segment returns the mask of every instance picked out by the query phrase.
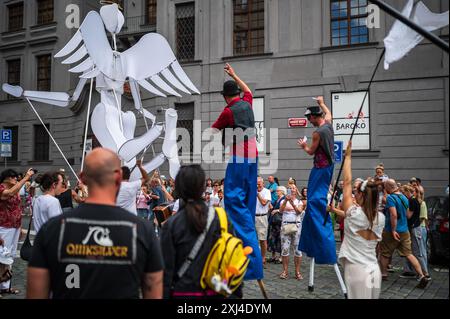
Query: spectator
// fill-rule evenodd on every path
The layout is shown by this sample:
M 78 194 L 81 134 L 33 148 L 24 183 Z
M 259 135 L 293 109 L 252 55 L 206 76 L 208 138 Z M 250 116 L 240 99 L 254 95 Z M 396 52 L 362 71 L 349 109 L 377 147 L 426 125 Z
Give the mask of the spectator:
M 142 218 L 144 219 L 148 219 L 153 220 L 149 213 L 149 204 L 151 200 L 151 197 L 148 191 L 148 187 L 145 185 L 143 185 L 137 197 L 137 215 Z
M 302 205 L 306 210 L 307 200 L 307 187 L 303 187 L 301 190 L 300 195 L 300 199 L 302 203 Z
M 224 208 L 224 197 L 222 189 L 220 189 L 218 193 L 219 201 L 217 205 L 217 207 L 221 207 Z
M 175 189 L 174 184 L 175 186 L 175 182 L 173 178 L 169 178 L 168 182 L 168 186 L 166 188 L 168 193 L 173 196 L 174 195 L 173 193 Z
M 420 215 L 420 204 L 418 198 L 417 200 L 418 189 L 408 185 L 404 185 L 400 191 L 407 197 L 409 201 L 408 220 L 408 229 L 411 235 L 411 244 L 412 252 L 419 262 L 422 270 L 424 274 L 427 278 L 430 278 L 428 270 L 426 249 L 426 245 L 422 241 L 422 231 Z M 404 271 L 400 276 L 402 278 L 416 278 L 416 274 L 412 268 L 410 261 L 406 260 Z
M 384 185 L 384 182 L 390 178 L 385 174 L 385 169 L 383 164 L 381 162 L 380 164 L 376 166 L 375 171 L 374 182 L 375 180 L 376 185 Z
M 208 207 L 212 207 L 211 202 L 211 193 L 210 193 L 207 191 L 205 191 L 205 194 L 204 199 L 205 203 Z
M 119 207 L 116 207 L 116 197 L 121 186 L 122 174 L 119 157 L 111 151 L 97 147 L 86 156 L 84 170 L 81 174 L 81 179 L 89 188 L 89 195 L 85 202 L 71 212 L 52 219 L 41 228 L 34 242 L 33 253 L 28 267 L 27 288 L 27 298 L 36 299 L 43 299 L 51 297 L 55 299 L 122 299 L 139 298 L 141 292 L 143 298 L 162 298 L 162 274 L 163 266 L 159 244 L 149 223 Z M 80 278 L 72 282 L 68 281 L 68 275 L 69 263 L 76 268 Z
M 289 177 L 288 182 L 288 187 L 291 185 L 297 186 L 296 184 L 296 180 L 294 179 L 295 178 Z
M 279 185 L 279 184 L 276 183 L 275 180 L 274 176 L 270 175 L 268 178 L 268 184 L 267 188 L 270 192 L 271 194 L 271 202 L 272 206 L 274 205 L 278 197 L 277 194 L 277 189 Z
M 221 179 L 220 182 L 220 188 L 223 192 L 224 190 L 224 185 L 225 179 Z
M 268 249 L 272 254 L 272 258 L 268 261 L 271 262 L 281 264 L 281 232 L 282 214 L 280 211 L 280 206 L 281 202 L 285 199 L 286 191 L 287 193 L 286 187 L 280 185 L 277 189 L 277 198 L 270 213 L 269 224 L 269 228 Z
M 21 231 L 22 214 L 21 203 L 19 192 L 22 187 L 31 177 L 34 173 L 33 169 L 29 169 L 21 181 L 17 181 L 18 174 L 13 169 L 7 169 L 0 174 L 0 237 L 3 241 L 3 246 L 8 249 L 12 257 L 15 257 L 19 238 Z M 18 294 L 19 290 L 10 287 L 10 281 L 9 280 L 0 284 L 0 294 Z
M 263 265 L 265 268 L 266 258 L 267 244 L 268 222 L 268 215 L 269 207 L 271 200 L 271 195 L 269 190 L 264 187 L 264 181 L 262 177 L 258 177 L 257 182 L 257 198 L 255 220 L 255 226 L 261 250 Z
M 218 193 L 220 189 L 221 191 L 221 186 L 219 181 L 214 181 L 213 186 L 213 190 L 210 196 L 210 203 L 209 201 L 210 207 L 217 207 L 217 206 L 219 203 L 220 199 Z
M 130 169 L 126 166 L 121 167 L 122 171 L 123 180 L 120 187 L 119 193 L 117 197 L 117 206 L 123 208 L 133 214 L 137 215 L 136 201 L 136 197 L 140 189 L 144 185 L 148 178 L 147 173 L 142 165 L 142 161 L 137 159 L 136 163 L 136 167 L 141 171 L 142 179 L 131 182 L 129 181 L 131 173 Z
M 45 173 L 41 179 L 40 186 L 44 193 L 35 200 L 33 207 L 33 223 L 36 233 L 39 232 L 40 228 L 50 219 L 59 215 L 63 213 L 60 203 L 60 201 L 55 197 L 62 192 L 63 175 L 59 172 L 52 173 Z
M 206 187 L 205 192 L 209 192 L 211 194 L 213 191 L 213 182 L 211 178 L 208 178 L 206 182 Z
M 281 252 L 283 268 L 283 272 L 279 275 L 281 279 L 288 279 L 288 268 L 290 251 L 291 247 L 294 252 L 295 278 L 299 280 L 303 279 L 300 269 L 302 257 L 302 252 L 298 250 L 298 246 L 300 238 L 303 219 L 305 213 L 301 202 L 296 197 L 297 193 L 297 189 L 292 183 L 288 188 L 286 198 L 281 202 L 280 211 L 282 214 L 281 243 Z
M 151 200 L 150 209 L 152 212 L 154 208 L 166 202 L 166 199 L 161 185 L 161 181 L 157 178 L 152 178 L 150 183 L 151 189 L 150 191 L 151 195 Z
M 376 250 L 377 243 L 382 240 L 382 234 L 385 222 L 385 218 L 383 214 L 377 211 L 377 199 L 378 195 L 376 183 L 371 179 L 354 185 L 353 189 L 354 197 L 352 196 L 351 149 L 352 143 L 348 142 L 343 169 L 344 179 L 343 200 L 342 204 L 343 212 L 333 206 L 329 206 L 328 209 L 335 212 L 345 220 L 345 234 L 339 255 L 339 260 L 343 264 L 345 281 L 348 291 L 348 295 L 349 299 L 378 299 L 381 291 L 381 274 L 377 259 Z
M 419 263 L 412 253 L 411 248 L 411 238 L 408 230 L 407 223 L 408 199 L 400 192 L 394 179 L 388 179 L 384 186 L 388 194 L 386 201 L 386 208 L 388 212 L 386 215 L 386 222 L 382 240 L 380 245 L 381 253 L 381 263 L 382 277 L 385 281 L 387 278 L 387 265 L 395 250 L 398 250 L 401 256 L 406 257 L 411 263 L 415 270 L 419 275 L 419 283 L 416 288 L 424 289 L 428 283 L 428 279 L 424 276 Z
M 61 189 L 61 193 L 56 195 L 55 197 L 59 200 L 61 208 L 63 213 L 71 211 L 74 207 L 73 206 L 73 201 L 77 202 L 75 203 L 80 203 L 84 201 L 84 199 L 79 196 L 77 192 L 68 187 L 68 181 L 66 177 L 66 176 L 61 173 L 60 173 L 63 178 Z
M 224 298 L 212 290 L 201 288 L 200 281 L 204 264 L 212 247 L 220 236 L 220 226 L 219 221 L 213 209 L 209 208 L 202 199 L 202 195 L 205 189 L 205 173 L 199 164 L 190 166 L 182 166 L 175 181 L 179 196 L 183 202 L 177 214 L 171 217 L 163 226 L 161 236 L 161 246 L 163 254 L 165 267 L 164 272 L 164 298 L 181 298 L 185 299 L 202 298 Z M 197 239 L 205 229 L 207 222 L 207 218 L 210 213 L 214 216 L 210 227 L 206 234 L 204 242 L 196 256 L 192 261 L 183 276 L 179 277 L 178 273 L 181 267 L 187 259 Z

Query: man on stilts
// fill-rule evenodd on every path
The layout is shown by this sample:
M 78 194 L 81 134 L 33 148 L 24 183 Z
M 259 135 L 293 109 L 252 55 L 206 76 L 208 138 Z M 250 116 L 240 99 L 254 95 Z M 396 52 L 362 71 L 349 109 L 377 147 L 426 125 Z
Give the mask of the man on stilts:
M 331 264 L 335 266 L 336 273 L 340 282 L 342 290 L 346 295 L 346 290 L 341 277 L 337 263 L 336 246 L 331 218 L 327 212 L 327 195 L 332 178 L 334 167 L 334 132 L 332 124 L 332 114 L 324 102 L 321 96 L 316 99 L 319 106 L 308 107 L 305 115 L 310 123 L 318 129 L 313 133 L 311 146 L 302 138 L 298 142 L 299 147 L 303 149 L 310 155 L 314 155 L 314 166 L 311 171 L 308 183 L 308 201 L 306 211 L 303 222 L 301 235 L 298 249 L 307 254 L 311 259 L 310 280 L 309 289 L 313 291 L 314 263 L 321 264 Z M 323 223 L 326 216 L 326 224 Z
M 236 74 L 230 65 L 226 64 L 224 71 L 233 79 L 224 83 L 222 94 L 227 104 L 212 128 L 219 130 L 225 130 L 223 137 L 223 144 L 226 145 L 226 137 L 232 136 L 230 159 L 226 170 L 224 186 L 224 197 L 225 209 L 234 227 L 236 234 L 243 242 L 245 246 L 251 246 L 253 250 L 252 254 L 248 256 L 250 261 L 244 280 L 261 280 L 263 276 L 263 268 L 262 259 L 255 227 L 255 218 L 257 191 L 258 157 L 254 116 L 252 105 L 253 98 L 251 90 Z M 241 90 L 244 94 L 241 99 L 240 95 Z

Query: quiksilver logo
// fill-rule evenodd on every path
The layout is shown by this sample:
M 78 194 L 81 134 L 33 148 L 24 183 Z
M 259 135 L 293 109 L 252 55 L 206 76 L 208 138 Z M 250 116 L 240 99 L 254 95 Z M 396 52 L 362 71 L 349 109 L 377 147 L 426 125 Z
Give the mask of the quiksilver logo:
M 91 226 L 87 235 L 82 242 L 83 245 L 86 245 L 89 241 L 91 237 L 92 237 L 97 244 L 101 246 L 109 247 L 113 247 L 113 243 L 109 236 L 110 232 L 109 228 L 97 226 Z

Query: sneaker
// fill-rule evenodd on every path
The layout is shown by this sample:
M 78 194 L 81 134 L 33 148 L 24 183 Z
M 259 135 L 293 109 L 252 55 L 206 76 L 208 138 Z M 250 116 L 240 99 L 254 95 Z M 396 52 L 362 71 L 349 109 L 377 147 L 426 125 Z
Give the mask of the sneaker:
M 399 276 L 400 278 L 413 279 L 417 278 L 416 277 L 416 274 L 411 272 L 404 272 L 400 275 Z
M 416 287 L 416 288 L 421 289 L 425 289 L 428 284 L 429 280 L 424 276 L 420 279 L 419 283 Z
M 395 272 L 394 271 L 394 269 L 392 265 L 388 265 L 387 267 L 387 271 L 391 273 Z

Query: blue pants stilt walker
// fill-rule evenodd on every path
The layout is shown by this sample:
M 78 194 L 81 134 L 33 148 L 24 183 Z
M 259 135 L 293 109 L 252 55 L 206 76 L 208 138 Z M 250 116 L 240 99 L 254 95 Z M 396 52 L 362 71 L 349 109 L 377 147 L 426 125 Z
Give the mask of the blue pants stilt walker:
M 258 162 L 257 158 L 246 158 L 233 156 L 227 166 L 224 184 L 224 192 L 226 195 L 224 199 L 225 209 L 233 225 L 237 237 L 243 241 L 244 246 L 248 246 L 252 247 L 253 251 L 249 257 L 250 261 L 245 275 L 243 280 L 259 280 L 263 278 L 263 270 L 262 257 L 255 227 L 255 217 L 257 194 L 257 170 Z
M 337 263 L 336 246 L 332 221 L 328 214 L 326 224 L 322 224 L 327 213 L 327 196 L 333 173 L 334 165 L 323 168 L 313 168 L 310 174 L 308 185 L 308 196 L 306 212 L 303 220 L 302 229 L 298 249 L 311 258 L 310 275 L 308 289 L 314 291 L 314 264 L 332 264 L 345 297 L 347 299 L 347 291 Z

